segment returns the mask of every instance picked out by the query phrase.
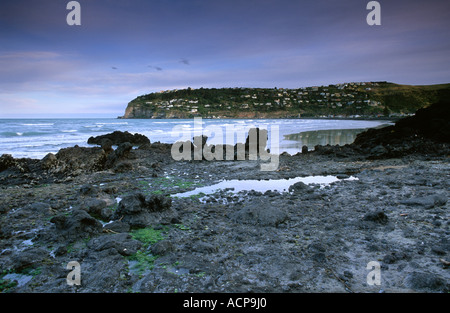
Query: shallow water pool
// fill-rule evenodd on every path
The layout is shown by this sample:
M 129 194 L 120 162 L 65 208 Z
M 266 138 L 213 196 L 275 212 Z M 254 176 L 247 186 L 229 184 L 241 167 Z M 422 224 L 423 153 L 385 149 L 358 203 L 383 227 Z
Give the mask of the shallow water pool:
M 287 179 L 269 180 L 225 180 L 210 186 L 199 187 L 191 191 L 175 194 L 171 197 L 188 197 L 199 194 L 206 194 L 204 195 L 212 194 L 220 190 L 225 190 L 236 193 L 243 191 L 249 191 L 253 190 L 257 192 L 276 191 L 281 192 L 288 192 L 290 186 L 298 182 L 302 182 L 306 184 L 318 184 L 323 187 L 337 181 L 344 180 L 357 180 L 356 176 L 343 179 L 340 179 L 332 175 L 326 176 L 315 176 L 299 177 Z

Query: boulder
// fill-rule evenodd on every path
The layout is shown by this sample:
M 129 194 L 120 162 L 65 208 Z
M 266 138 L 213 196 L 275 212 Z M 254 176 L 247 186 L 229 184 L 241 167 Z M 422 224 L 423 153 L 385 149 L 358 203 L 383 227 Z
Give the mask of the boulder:
M 159 241 L 152 245 L 150 249 L 151 249 L 152 254 L 155 255 L 162 256 L 174 251 L 175 251 L 175 247 L 174 246 L 171 242 L 166 240 L 161 240 L 163 241 Z
M 3 154 L 0 158 L 0 172 L 5 170 L 16 165 L 15 159 L 9 154 Z
M 311 192 L 314 190 L 306 184 L 302 182 L 298 182 L 288 187 L 289 192 L 296 194 L 299 194 L 307 192 Z
M 67 215 L 63 214 L 55 216 L 49 221 L 55 224 L 58 235 L 57 237 L 62 239 L 75 240 L 88 237 L 93 235 L 98 234 L 102 231 L 102 224 L 97 220 L 89 215 L 86 211 L 82 210 L 74 210 L 71 215 Z
M 55 171 L 60 173 L 64 173 L 68 175 L 75 175 L 78 173 L 83 173 L 96 171 L 103 170 L 105 166 L 106 160 L 106 154 L 102 148 L 98 147 L 94 147 L 90 148 L 86 147 L 80 147 L 76 144 L 74 147 L 64 148 L 59 150 L 59 152 L 55 155 L 58 160 L 58 165 Z
M 304 154 L 308 153 L 309 151 L 308 146 L 304 145 L 302 147 L 301 153 Z
M 24 251 L 17 251 L 13 253 L 10 260 L 12 264 L 8 265 L 11 267 L 17 272 L 19 272 L 26 268 L 35 268 L 40 266 L 41 262 L 49 257 L 49 253 L 46 249 L 39 247 L 33 247 Z
M 120 131 L 115 131 L 111 133 L 94 137 L 93 136 L 88 139 L 88 144 L 107 145 L 119 145 L 127 142 L 133 145 L 137 145 L 150 144 L 150 140 L 145 136 L 141 134 L 135 133 L 137 134 L 132 134 L 127 131 L 124 132 Z M 108 139 L 110 141 L 105 143 L 104 139 Z
M 120 220 L 118 220 L 107 224 L 104 226 L 104 230 L 110 231 L 118 233 L 125 233 L 130 231 L 130 225 Z
M 115 153 L 118 159 L 119 158 L 127 157 L 129 153 L 133 147 L 131 143 L 130 142 L 120 143 L 115 152 Z
M 119 145 L 115 151 L 110 151 L 110 153 L 108 153 L 107 158 L 105 165 L 106 168 L 110 168 L 117 167 L 117 172 L 126 171 L 131 169 L 132 165 L 128 163 L 127 162 L 127 166 L 120 165 L 122 161 L 123 160 L 128 158 L 131 151 L 133 147 L 131 143 L 127 142 L 120 144 Z
M 171 198 L 161 195 L 156 195 L 146 196 L 141 193 L 137 193 L 126 196 L 121 200 L 117 209 L 113 216 L 114 219 L 118 219 L 130 225 L 131 228 L 142 228 L 154 223 L 160 223 L 163 221 L 169 224 L 173 217 L 170 215 L 174 212 L 169 211 L 172 203 Z
M 48 153 L 40 162 L 42 168 L 44 169 L 48 169 L 56 167 L 58 162 L 57 157 L 52 153 Z
M 366 221 L 369 221 L 381 224 L 387 224 L 388 222 L 388 218 L 386 214 L 381 210 L 377 210 L 370 212 L 366 213 L 363 219 Z
M 115 234 L 100 236 L 93 239 L 88 243 L 88 247 L 95 251 L 102 251 L 108 249 L 114 249 L 118 253 L 124 256 L 129 256 L 134 254 L 142 247 L 142 243 L 140 241 L 132 239 L 132 235 L 125 233 L 118 233 L 120 234 Z
M 112 200 L 107 199 L 95 198 L 88 198 L 83 201 L 82 202 L 80 206 L 81 209 L 86 211 L 90 215 L 101 220 L 106 221 L 107 221 L 112 217 L 113 213 L 112 209 L 107 206 L 112 204 Z
M 36 169 L 36 165 L 40 161 L 36 159 L 22 158 L 13 158 L 12 155 L 8 154 L 4 154 L 0 156 L 0 172 L 4 171 L 9 169 L 17 171 L 21 173 L 28 173 Z

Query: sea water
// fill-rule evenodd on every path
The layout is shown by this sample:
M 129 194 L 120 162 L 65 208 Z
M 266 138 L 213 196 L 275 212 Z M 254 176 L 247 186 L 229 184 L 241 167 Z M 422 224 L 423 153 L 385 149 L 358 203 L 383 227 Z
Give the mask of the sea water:
M 340 179 L 335 176 L 329 175 L 327 176 L 313 176 L 299 177 L 287 179 L 250 180 L 224 180 L 214 185 L 199 187 L 191 191 L 189 191 L 172 195 L 174 197 L 188 197 L 199 194 L 203 194 L 208 195 L 220 190 L 226 190 L 234 193 L 238 193 L 242 191 L 254 191 L 263 193 L 267 191 L 289 192 L 289 187 L 301 181 L 305 184 L 317 184 L 322 187 L 326 186 L 334 182 L 345 180 L 358 180 L 354 177 L 350 177 L 345 179 Z
M 312 119 L 202 119 L 202 130 L 194 129 L 194 119 L 117 119 L 113 118 L 81 119 L 0 119 L 0 154 L 10 154 L 16 158 L 33 158 L 40 159 L 49 153 L 57 153 L 60 149 L 76 145 L 88 147 L 87 141 L 89 137 L 103 135 L 117 130 L 143 134 L 149 138 L 151 142 L 172 143 L 181 139 L 179 131 L 174 131 L 174 127 L 178 125 L 185 131 L 191 132 L 192 136 L 200 135 L 203 128 L 210 126 L 218 126 L 223 128 L 225 133 L 228 128 L 235 134 L 241 132 L 242 136 L 236 135 L 233 143 L 245 141 L 245 133 L 252 127 L 259 127 L 267 130 L 270 139 L 272 127 L 278 127 L 278 151 L 294 154 L 300 151 L 303 145 L 307 145 L 311 149 L 317 144 L 344 144 L 351 143 L 357 134 L 365 129 L 377 127 L 388 122 L 384 121 L 346 120 Z M 204 134 L 211 137 L 207 142 L 212 144 L 225 143 L 221 138 L 215 138 L 213 134 Z

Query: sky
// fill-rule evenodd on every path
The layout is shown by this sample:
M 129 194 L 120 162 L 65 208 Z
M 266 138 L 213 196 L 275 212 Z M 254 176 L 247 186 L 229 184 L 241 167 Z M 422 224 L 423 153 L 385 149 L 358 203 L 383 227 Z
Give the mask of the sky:
M 0 118 L 17 117 L 113 117 L 123 115 L 128 102 L 140 95 L 158 91 L 186 88 L 258 87 L 269 88 L 294 88 L 363 81 L 387 81 L 401 84 L 424 85 L 450 82 L 450 0 L 379 0 L 381 25 L 368 25 L 366 19 L 371 10 L 367 9 L 368 0 L 99 0 L 79 0 L 81 25 L 68 25 L 67 18 L 74 10 L 66 8 L 70 0 L 0 0 Z

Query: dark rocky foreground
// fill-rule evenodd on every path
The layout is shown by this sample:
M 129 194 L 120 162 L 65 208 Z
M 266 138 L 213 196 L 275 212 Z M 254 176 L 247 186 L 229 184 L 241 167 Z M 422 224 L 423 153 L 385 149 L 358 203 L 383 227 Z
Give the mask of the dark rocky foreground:
M 0 159 L 0 287 L 3 292 L 378 292 L 450 292 L 449 168 L 448 111 L 444 105 L 438 105 L 394 126 L 361 134 L 353 144 L 341 147 L 321 146 L 312 151 L 293 155 L 281 154 L 278 171 L 260 172 L 260 161 L 174 161 L 171 157 L 171 145 L 147 142 L 138 147 L 126 142 L 114 142 L 118 147 L 113 150 L 109 141 L 97 141 L 102 147 L 64 149 L 41 160 L 17 159 L 4 155 Z M 254 180 L 285 179 L 315 175 L 335 175 L 340 180 L 326 186 L 297 183 L 286 192 L 279 191 L 234 193 L 230 190 L 222 190 L 207 196 L 173 197 L 178 193 L 213 184 L 224 179 Z M 71 260 L 81 264 L 81 285 L 68 285 L 66 279 L 71 269 L 66 268 Z M 367 266 L 373 260 L 381 265 L 381 285 L 368 285 L 367 276 L 373 269 Z M 422 119 L 434 119 L 433 123 L 423 123 Z M 358 179 L 347 180 L 350 175 Z

